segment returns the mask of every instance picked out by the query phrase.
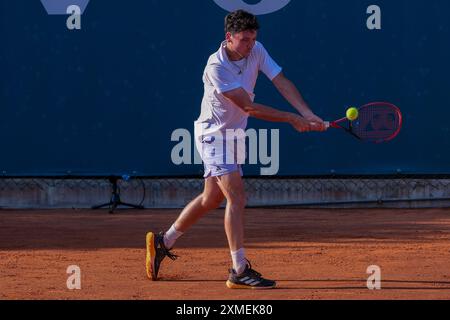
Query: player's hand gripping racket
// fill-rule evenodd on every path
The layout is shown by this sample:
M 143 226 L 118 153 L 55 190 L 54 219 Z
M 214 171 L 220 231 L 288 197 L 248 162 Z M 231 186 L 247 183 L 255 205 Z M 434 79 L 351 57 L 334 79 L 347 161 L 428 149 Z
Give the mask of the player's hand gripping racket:
M 374 102 L 365 105 L 359 108 L 357 113 L 358 115 L 356 119 L 352 121 L 346 117 L 332 122 L 325 122 L 325 127 L 339 128 L 344 130 L 358 139 L 374 143 L 380 143 L 387 142 L 395 138 L 400 132 L 402 125 L 402 115 L 400 109 L 391 103 L 383 102 Z

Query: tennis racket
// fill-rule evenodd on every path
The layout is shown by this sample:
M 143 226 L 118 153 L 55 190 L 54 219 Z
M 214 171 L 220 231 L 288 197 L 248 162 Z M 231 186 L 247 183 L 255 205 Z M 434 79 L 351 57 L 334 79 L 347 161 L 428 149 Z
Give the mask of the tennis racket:
M 348 120 L 346 117 L 332 122 L 325 122 L 325 126 L 328 128 L 337 128 L 342 129 L 356 138 L 365 141 L 375 143 L 380 143 L 387 142 L 395 138 L 400 132 L 402 125 L 402 115 L 400 109 L 396 106 L 390 103 L 384 102 L 373 102 L 358 108 L 358 118 L 353 121 Z

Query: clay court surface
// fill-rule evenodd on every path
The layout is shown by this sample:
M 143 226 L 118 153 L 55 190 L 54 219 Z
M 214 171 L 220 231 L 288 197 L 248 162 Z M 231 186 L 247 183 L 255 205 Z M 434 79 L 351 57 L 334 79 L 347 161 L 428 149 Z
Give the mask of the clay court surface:
M 105 211 L 77 210 L 43 210 L 32 211 L 0 210 L 0 299 L 263 299 L 450 299 L 450 209 L 247 209 L 246 214 L 246 231 L 247 253 L 257 271 L 278 281 L 278 289 L 265 291 L 231 290 L 226 288 L 227 270 L 231 263 L 223 226 L 223 210 L 217 210 L 206 216 L 178 241 L 175 253 L 181 257 L 176 261 L 164 260 L 160 273 L 161 281 L 149 282 L 145 273 L 145 235 L 148 230 L 166 230 L 178 214 L 179 210 L 120 210 L 112 216 Z M 366 268 L 372 264 L 381 267 L 382 290 L 368 290 Z M 70 265 L 78 265 L 81 269 L 81 290 L 68 290 L 66 269 Z

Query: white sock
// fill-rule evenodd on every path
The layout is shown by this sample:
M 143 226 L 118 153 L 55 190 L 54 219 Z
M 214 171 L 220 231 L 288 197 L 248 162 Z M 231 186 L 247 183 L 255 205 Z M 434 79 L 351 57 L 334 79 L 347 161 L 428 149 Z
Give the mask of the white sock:
M 247 265 L 247 261 L 245 257 L 245 250 L 246 249 L 242 248 L 234 252 L 232 250 L 231 253 L 233 264 L 233 268 L 238 275 L 242 273 L 245 269 Z
M 164 238 L 164 244 L 167 249 L 171 249 L 174 245 L 177 239 L 182 235 L 183 235 L 183 232 L 177 231 L 174 226 L 175 225 L 172 225 L 169 230 L 165 233 Z

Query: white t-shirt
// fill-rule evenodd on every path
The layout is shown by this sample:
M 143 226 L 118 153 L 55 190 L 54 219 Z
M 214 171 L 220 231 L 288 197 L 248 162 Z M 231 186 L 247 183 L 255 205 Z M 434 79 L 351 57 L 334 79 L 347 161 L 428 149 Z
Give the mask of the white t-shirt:
M 223 96 L 223 93 L 237 88 L 241 87 L 248 93 L 251 100 L 254 101 L 254 89 L 259 71 L 262 71 L 271 81 L 283 70 L 270 56 L 261 43 L 256 42 L 249 56 L 239 61 L 230 61 L 225 50 L 226 45 L 226 41 L 224 41 L 217 52 L 211 55 L 205 68 L 203 76 L 204 88 L 204 94 L 201 106 L 201 113 L 199 118 L 194 122 L 196 142 L 200 142 L 213 136 L 221 135 L 226 140 L 226 129 L 239 129 L 246 130 L 248 114 L 231 101 Z

